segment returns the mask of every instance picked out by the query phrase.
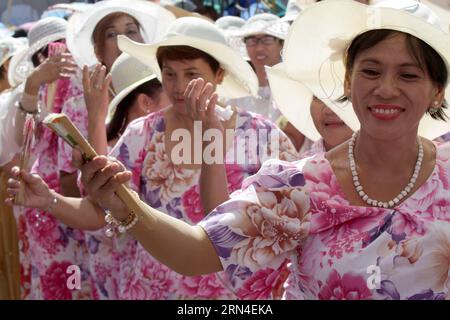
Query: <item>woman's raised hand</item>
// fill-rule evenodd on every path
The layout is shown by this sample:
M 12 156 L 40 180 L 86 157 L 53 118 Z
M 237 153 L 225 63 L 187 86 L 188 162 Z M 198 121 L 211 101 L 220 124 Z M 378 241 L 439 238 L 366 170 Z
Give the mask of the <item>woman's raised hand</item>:
M 98 63 L 90 73 L 87 66 L 84 66 L 83 71 L 83 83 L 84 97 L 89 116 L 95 116 L 104 121 L 107 115 L 109 102 L 110 102 L 109 91 L 110 86 L 112 78 L 110 73 L 106 74 L 106 67 Z
M 36 68 L 33 71 L 27 80 L 27 86 L 35 89 L 36 92 L 42 84 L 49 84 L 61 78 L 65 78 L 69 77 L 76 72 L 77 66 L 74 62 L 72 57 L 70 53 L 63 53 L 52 56 L 46 59 Z
M 111 210 L 115 215 L 123 213 L 123 216 L 115 216 L 119 219 L 127 217 L 128 213 L 127 208 L 120 198 L 115 193 L 120 184 L 128 182 L 131 178 L 131 172 L 125 170 L 124 166 L 117 160 L 111 157 L 99 156 L 79 167 L 82 173 L 81 179 L 85 189 L 92 201 L 96 202 L 102 208 Z
M 198 121 L 202 121 L 202 126 L 204 130 L 212 128 L 218 129 L 222 131 L 224 130 L 223 126 L 215 111 L 215 109 L 218 99 L 218 94 L 214 91 L 214 87 L 210 82 L 206 82 L 201 78 L 191 80 L 187 87 L 184 94 L 185 98 L 185 103 L 186 109 L 193 119 Z

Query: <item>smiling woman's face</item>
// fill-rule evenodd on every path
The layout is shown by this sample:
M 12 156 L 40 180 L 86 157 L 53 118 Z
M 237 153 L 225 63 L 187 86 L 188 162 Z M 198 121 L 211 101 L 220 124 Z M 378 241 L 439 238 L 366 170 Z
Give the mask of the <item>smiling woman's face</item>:
M 417 135 L 419 123 L 428 108 L 436 101 L 441 105 L 443 98 L 443 91 L 431 79 L 427 70 L 418 64 L 417 60 L 412 57 L 408 49 L 405 34 L 397 33 L 381 41 L 372 47 L 361 52 L 357 55 L 351 72 L 346 79 L 346 94 L 350 93 L 355 112 L 361 124 L 361 130 L 365 131 L 370 135 L 385 140 L 392 139 L 409 134 Z

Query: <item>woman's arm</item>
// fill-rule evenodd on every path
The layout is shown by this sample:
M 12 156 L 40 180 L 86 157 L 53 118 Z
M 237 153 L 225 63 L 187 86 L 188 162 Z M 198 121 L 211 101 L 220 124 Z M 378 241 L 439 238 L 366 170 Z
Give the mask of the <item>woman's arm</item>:
M 170 268 L 181 274 L 190 276 L 217 272 L 223 270 L 217 254 L 205 231 L 200 226 L 192 226 L 184 222 L 152 208 L 142 202 L 143 212 L 137 212 L 138 222 L 129 232 L 151 255 Z M 119 221 L 123 221 L 129 216 L 129 210 L 115 193 L 120 184 L 129 182 L 131 176 L 131 172 L 124 172 L 123 165 L 115 161 L 109 160 L 105 157 L 101 156 L 85 164 L 81 167 L 83 183 L 87 192 L 101 207 L 110 209 L 114 217 Z
M 11 198 L 7 199 L 7 203 L 11 205 L 17 204 L 38 209 L 49 212 L 62 222 L 70 227 L 83 230 L 96 230 L 101 228 L 105 225 L 104 216 L 104 212 L 94 203 L 87 198 L 76 198 L 66 197 L 51 190 L 41 177 L 37 175 L 25 172 L 24 170 L 20 171 L 18 167 L 13 167 L 11 171 L 12 177 L 8 182 L 8 192 Z M 20 183 L 25 183 L 25 195 L 23 203 L 14 203 L 13 197 L 19 192 Z
M 225 165 L 224 163 L 218 164 L 207 164 L 203 163 L 201 168 L 200 183 L 200 194 L 201 200 L 205 216 L 209 213 L 219 205 L 228 200 L 229 198 L 228 186 Z
M 69 76 L 70 74 L 74 74 L 76 69 L 76 64 L 73 63 L 72 56 L 67 53 L 62 53 L 47 59 L 34 69 L 25 81 L 24 90 L 21 101 L 22 108 L 30 113 L 35 111 L 37 108 L 39 88 L 44 84 L 49 84 L 59 79 L 60 78 Z M 15 121 L 16 132 L 15 134 L 16 142 L 20 147 L 23 143 L 23 128 L 26 118 L 26 112 L 16 112 Z
M 215 109 L 218 97 L 213 88 L 212 83 L 207 83 L 201 78 L 191 81 L 185 91 L 185 101 L 187 110 L 194 120 L 201 121 L 203 130 L 202 136 L 206 136 L 214 130 L 219 134 L 217 135 L 210 134 L 213 140 L 219 137 L 222 139 L 221 143 L 223 150 L 221 157 L 213 157 L 216 159 L 209 159 L 210 154 L 204 152 L 209 143 L 203 141 L 202 156 L 201 154 L 202 162 L 200 180 L 200 195 L 205 215 L 212 211 L 216 207 L 229 199 L 228 184 L 227 176 L 225 166 L 226 143 L 224 126 L 215 111 Z M 218 163 L 214 160 L 219 159 Z
M 139 222 L 129 232 L 151 255 L 168 267 L 177 272 L 184 275 L 191 276 L 206 274 L 222 271 L 222 267 L 218 256 L 212 244 L 203 228 L 199 226 L 192 226 L 181 220 L 172 217 L 166 214 L 154 209 L 144 203 L 146 211 L 139 213 Z M 124 215 L 127 211 L 116 214 Z
M 83 69 L 83 83 L 84 97 L 88 114 L 88 140 L 98 154 L 105 155 L 107 154 L 108 145 L 105 122 L 108 110 L 109 102 L 109 89 L 111 81 L 111 74 L 106 75 L 106 67 L 98 64 L 90 74 L 87 65 Z

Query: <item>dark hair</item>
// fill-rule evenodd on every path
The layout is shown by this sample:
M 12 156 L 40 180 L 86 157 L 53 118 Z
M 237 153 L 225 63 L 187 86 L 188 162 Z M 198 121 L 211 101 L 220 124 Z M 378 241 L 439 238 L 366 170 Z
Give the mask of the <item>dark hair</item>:
M 113 116 L 107 127 L 107 142 L 121 135 L 125 131 L 128 120 L 127 118 L 129 110 L 136 100 L 139 94 L 143 94 L 147 95 L 150 99 L 159 100 L 159 95 L 162 91 L 162 87 L 160 82 L 155 78 L 144 83 L 139 86 L 127 95 L 117 106 Z
M 48 45 L 40 49 L 32 55 L 31 60 L 35 68 L 41 64 L 41 62 L 39 58 L 39 54 L 43 55 L 46 59 L 48 56 Z
M 164 60 L 180 61 L 181 60 L 193 60 L 201 58 L 207 62 L 211 68 L 214 74 L 216 74 L 220 67 L 220 63 L 214 58 L 210 55 L 201 50 L 188 46 L 165 46 L 159 47 L 156 54 L 158 62 L 160 69 L 162 69 L 162 65 Z
M 204 5 L 202 6 L 197 8 L 192 12 L 195 12 L 207 17 L 214 21 L 216 21 L 220 16 L 218 12 L 216 11 L 214 7 L 206 5 Z
M 3 78 L 3 74 L 5 73 L 6 69 L 3 64 L 1 67 L 0 65 L 0 80 L 4 79 Z
M 48 45 L 46 45 L 33 54 L 31 58 L 32 63 L 35 68 L 41 64 L 39 57 L 39 54 L 43 55 L 46 58 L 48 58 L 49 54 L 48 49 Z M 59 42 L 65 42 L 65 39 L 61 39 L 53 41 L 54 43 Z
M 22 28 L 17 28 L 19 29 L 15 29 L 13 34 L 11 36 L 14 38 L 19 38 L 24 37 L 25 39 L 28 35 L 28 31 L 27 30 Z
M 404 34 L 408 51 L 422 69 L 424 66 L 432 81 L 438 86 L 444 89 L 446 85 L 448 76 L 448 71 L 445 63 L 441 56 L 429 45 L 423 41 L 409 34 L 387 29 L 380 29 L 366 32 L 356 37 L 352 42 L 346 53 L 345 61 L 345 65 L 347 72 L 351 72 L 356 58 L 359 53 L 372 47 L 391 36 L 398 34 Z M 445 112 L 448 103 L 444 100 L 437 112 L 431 114 L 428 109 L 427 111 L 433 119 L 439 119 L 445 121 L 448 117 Z M 345 96 L 342 96 L 337 102 L 343 102 L 349 99 Z

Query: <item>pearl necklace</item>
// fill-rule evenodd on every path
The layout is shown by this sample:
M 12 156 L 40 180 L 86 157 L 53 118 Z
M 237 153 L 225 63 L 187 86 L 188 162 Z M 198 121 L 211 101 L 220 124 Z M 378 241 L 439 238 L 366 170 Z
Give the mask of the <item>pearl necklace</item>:
M 380 201 L 372 199 L 365 193 L 363 188 L 360 183 L 358 174 L 356 169 L 356 165 L 353 151 L 356 139 L 358 132 L 354 132 L 349 142 L 348 153 L 348 157 L 350 165 L 353 181 L 356 191 L 364 202 L 371 206 L 376 206 L 386 208 L 391 208 L 398 204 L 414 187 L 416 181 L 419 175 L 424 154 L 423 145 L 419 137 L 418 140 L 418 155 L 417 160 L 415 166 L 414 172 L 409 182 L 405 188 L 393 199 L 389 201 L 385 202 Z

